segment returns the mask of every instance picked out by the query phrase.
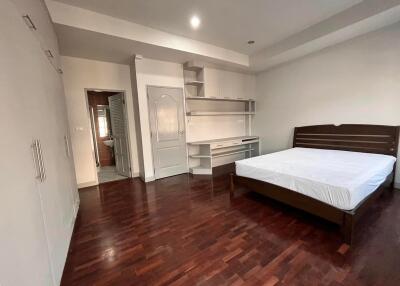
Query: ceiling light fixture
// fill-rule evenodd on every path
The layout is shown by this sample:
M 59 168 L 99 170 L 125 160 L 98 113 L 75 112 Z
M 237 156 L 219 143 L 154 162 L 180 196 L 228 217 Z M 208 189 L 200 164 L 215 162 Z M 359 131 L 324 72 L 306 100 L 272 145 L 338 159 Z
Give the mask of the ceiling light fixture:
M 195 29 L 199 28 L 201 22 L 199 17 L 195 15 L 191 17 L 190 22 L 192 28 Z

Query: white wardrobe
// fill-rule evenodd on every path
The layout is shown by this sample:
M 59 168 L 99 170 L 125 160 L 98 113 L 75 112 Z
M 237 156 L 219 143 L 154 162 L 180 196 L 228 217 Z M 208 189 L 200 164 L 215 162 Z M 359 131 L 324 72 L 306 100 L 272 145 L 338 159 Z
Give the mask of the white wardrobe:
M 79 202 L 69 140 L 67 117 L 62 77 L 58 70 L 59 66 L 57 40 L 45 5 L 42 0 L 0 0 L 0 128 L 2 137 L 0 145 L 0 286 L 10 286 L 59 285 L 65 262 Z

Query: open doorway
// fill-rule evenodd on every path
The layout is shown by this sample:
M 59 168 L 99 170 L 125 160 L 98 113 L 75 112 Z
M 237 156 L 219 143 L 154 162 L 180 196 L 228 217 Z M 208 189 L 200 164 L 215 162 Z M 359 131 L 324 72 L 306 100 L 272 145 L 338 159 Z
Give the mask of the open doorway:
M 92 90 L 88 89 L 86 91 L 90 116 L 93 143 L 98 177 L 98 182 L 102 183 L 124 179 L 131 176 L 129 148 L 126 118 L 125 101 L 125 96 L 124 92 L 116 91 L 112 91 Z

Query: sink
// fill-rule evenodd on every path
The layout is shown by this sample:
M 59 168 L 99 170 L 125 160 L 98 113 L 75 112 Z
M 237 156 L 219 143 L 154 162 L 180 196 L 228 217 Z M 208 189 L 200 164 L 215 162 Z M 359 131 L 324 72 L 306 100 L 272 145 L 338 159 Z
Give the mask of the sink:
M 104 145 L 105 145 L 112 148 L 114 144 L 114 143 L 113 139 L 109 139 L 111 140 L 107 140 L 103 141 Z

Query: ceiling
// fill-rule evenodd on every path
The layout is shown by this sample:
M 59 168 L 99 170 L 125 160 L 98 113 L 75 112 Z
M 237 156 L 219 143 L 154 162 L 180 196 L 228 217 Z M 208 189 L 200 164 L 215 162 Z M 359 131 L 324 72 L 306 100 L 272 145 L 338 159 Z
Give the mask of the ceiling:
M 186 0 L 86 0 L 57 0 L 57 1 L 146 26 L 184 37 L 197 40 L 245 54 L 250 55 L 275 44 L 363 1 L 361 0 L 194 0 L 190 1 Z M 189 18 L 196 13 L 202 20 L 201 26 L 197 31 L 192 30 L 189 24 Z M 247 40 L 256 40 L 255 44 L 251 46 L 247 44 Z
M 128 64 L 133 54 L 146 55 L 146 57 L 158 60 L 176 62 L 181 63 L 198 58 L 198 59 L 211 63 L 215 60 L 211 58 L 197 57 L 193 54 L 183 52 L 165 48 L 161 49 L 152 45 L 145 44 L 137 41 L 132 41 L 118 37 L 93 32 L 64 25 L 56 24 L 55 26 L 57 35 L 59 35 L 59 43 L 62 56 L 69 56 L 116 63 L 121 64 Z

